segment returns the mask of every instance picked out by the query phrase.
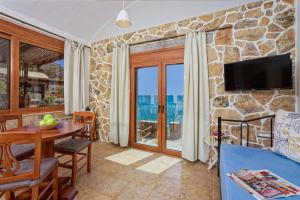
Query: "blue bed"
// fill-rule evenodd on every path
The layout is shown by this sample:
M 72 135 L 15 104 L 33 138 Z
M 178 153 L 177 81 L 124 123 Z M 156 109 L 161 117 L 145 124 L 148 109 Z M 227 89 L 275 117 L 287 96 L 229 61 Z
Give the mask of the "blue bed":
M 294 184 L 300 187 L 300 164 L 293 161 L 284 157 L 267 150 L 260 149 L 247 147 L 243 147 L 236 145 L 222 144 L 220 150 L 220 170 L 221 188 L 221 192 L 222 200 L 252 200 L 256 198 L 254 198 L 242 188 L 231 180 L 226 174 L 232 172 L 237 171 L 241 169 L 249 169 L 254 170 L 263 169 L 267 169 L 271 171 Z M 295 196 L 284 199 L 293 200 L 300 200 L 300 196 Z

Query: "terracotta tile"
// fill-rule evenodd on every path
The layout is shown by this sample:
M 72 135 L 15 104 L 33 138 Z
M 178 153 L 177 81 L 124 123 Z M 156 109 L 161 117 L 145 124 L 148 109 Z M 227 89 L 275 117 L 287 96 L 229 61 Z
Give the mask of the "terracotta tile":
M 157 192 L 152 192 L 147 199 L 148 200 L 179 200 L 179 198 L 175 198 L 174 196 L 170 196 L 166 194 Z
M 207 165 L 200 162 L 194 163 L 183 161 L 178 163 L 162 173 L 158 175 L 141 171 L 136 169 L 138 167 L 161 156 L 162 154 L 155 153 L 151 156 L 128 166 L 124 166 L 104 159 L 106 157 L 125 150 L 129 148 L 121 148 L 115 145 L 105 143 L 95 142 L 93 145 L 92 169 L 91 173 L 87 173 L 85 168 L 78 173 L 78 179 L 76 187 L 79 193 L 75 200 L 83 200 L 87 199 L 92 200 L 163 200 L 197 200 L 201 199 L 206 200 L 219 200 L 219 180 L 217 176 L 217 168 L 211 170 L 207 170 Z M 59 173 L 65 175 L 69 175 L 71 171 L 67 170 L 59 169 Z
M 78 184 L 77 187 L 77 188 L 79 192 L 75 199 L 76 200 L 87 200 L 85 199 L 92 200 L 112 200 L 112 198 L 103 194 L 100 193 L 95 190 L 89 188 L 92 188 Z
M 119 179 L 112 178 L 108 178 L 110 179 L 106 181 L 109 183 L 105 184 L 105 185 L 101 191 L 104 194 L 108 196 L 114 197 L 118 195 L 126 186 L 128 183 L 127 181 Z
M 147 182 L 133 181 L 125 187 L 122 191 L 115 199 L 118 200 L 142 200 L 147 199 L 147 198 L 153 189 L 154 188 L 154 184 L 148 183 Z
M 181 193 L 181 189 L 183 188 L 182 181 L 179 179 L 169 178 L 161 177 L 157 183 L 153 191 L 157 192 L 158 193 L 163 193 L 176 198 L 179 198 Z

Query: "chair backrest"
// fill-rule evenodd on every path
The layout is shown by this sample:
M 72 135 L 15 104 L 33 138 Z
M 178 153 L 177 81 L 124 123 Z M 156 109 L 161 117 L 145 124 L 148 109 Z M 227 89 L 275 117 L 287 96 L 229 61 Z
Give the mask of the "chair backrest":
M 92 136 L 91 132 L 95 129 L 95 124 L 96 116 L 94 112 L 88 111 L 83 111 L 81 112 L 74 112 L 73 115 L 73 122 L 77 123 L 81 123 L 85 125 L 84 131 L 82 132 L 86 133 L 89 132 L 89 139 L 91 140 L 93 139 Z M 91 122 L 89 131 L 86 130 L 87 127 L 86 126 L 88 122 Z
M 18 127 L 22 127 L 22 114 L 2 114 L 4 115 L 0 115 L 0 132 L 8 131 L 7 130 L 6 122 L 10 120 L 17 120 L 18 122 Z
M 30 180 L 38 179 L 40 176 L 41 154 L 41 132 L 31 132 L 9 131 L 5 131 L 0 134 L 0 184 L 15 182 L 23 180 L 32 179 Z M 34 160 L 34 164 L 33 169 L 28 169 L 28 171 L 24 171 L 20 172 L 20 163 L 16 159 L 12 153 L 11 148 L 12 144 L 31 144 L 34 143 L 35 145 Z

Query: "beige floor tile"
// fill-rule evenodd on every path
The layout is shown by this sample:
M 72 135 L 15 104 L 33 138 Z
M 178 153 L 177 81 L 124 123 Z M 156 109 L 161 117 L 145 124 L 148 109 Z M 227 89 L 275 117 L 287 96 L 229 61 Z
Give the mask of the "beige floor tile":
M 113 178 L 109 178 L 107 181 L 107 182 L 101 191 L 104 194 L 108 196 L 115 197 L 124 189 L 129 182 L 121 179 Z
M 207 165 L 200 162 L 194 163 L 183 161 L 176 164 L 159 174 L 154 174 L 138 170 L 136 168 L 164 155 L 163 154 L 153 153 L 153 155 L 127 166 L 122 165 L 103 158 L 121 152 L 130 148 L 121 148 L 115 145 L 105 143 L 95 142 L 93 144 L 92 171 L 88 174 L 84 168 L 79 174 L 76 187 L 79 193 L 75 200 L 162 200 L 219 200 L 219 180 L 217 177 L 217 169 L 207 170 Z M 69 174 L 68 170 L 59 169 L 59 174 Z
M 179 200 L 179 198 L 175 198 L 174 196 L 170 196 L 166 194 L 157 192 L 153 192 L 148 196 L 147 200 Z
M 79 192 L 75 199 L 76 200 L 112 200 L 112 198 L 103 194 L 102 194 L 97 191 L 93 189 L 92 190 L 92 186 L 85 186 L 78 184 L 76 186 Z

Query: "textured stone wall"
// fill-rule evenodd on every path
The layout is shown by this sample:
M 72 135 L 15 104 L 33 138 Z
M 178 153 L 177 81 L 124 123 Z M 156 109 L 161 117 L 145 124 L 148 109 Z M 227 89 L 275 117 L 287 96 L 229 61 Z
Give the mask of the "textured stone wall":
M 209 83 L 211 114 L 212 121 L 211 128 L 212 132 L 216 130 L 217 118 L 219 116 L 226 118 L 241 119 L 247 119 L 272 114 L 279 109 L 293 111 L 295 103 L 294 90 L 277 90 L 238 92 L 225 92 L 224 88 L 223 67 L 224 63 L 228 63 L 243 60 L 265 56 L 280 54 L 290 52 L 295 56 L 295 33 L 294 26 L 295 16 L 294 0 L 267 0 L 263 1 L 258 1 L 245 5 L 213 13 L 155 27 L 103 40 L 92 44 L 90 79 L 90 105 L 97 113 L 97 130 L 100 134 L 100 138 L 106 142 L 109 138 L 109 109 L 111 76 L 112 50 L 115 45 L 151 40 L 157 38 L 165 38 L 185 33 L 202 28 L 210 29 L 224 26 L 230 24 L 234 27 L 207 33 L 207 49 L 209 68 Z M 251 146 L 267 146 L 270 142 L 256 137 L 259 132 L 264 132 L 269 130 L 268 120 L 264 120 L 250 124 L 250 130 Z M 228 131 L 234 135 L 238 135 L 240 126 L 232 124 L 224 124 L 223 129 Z

